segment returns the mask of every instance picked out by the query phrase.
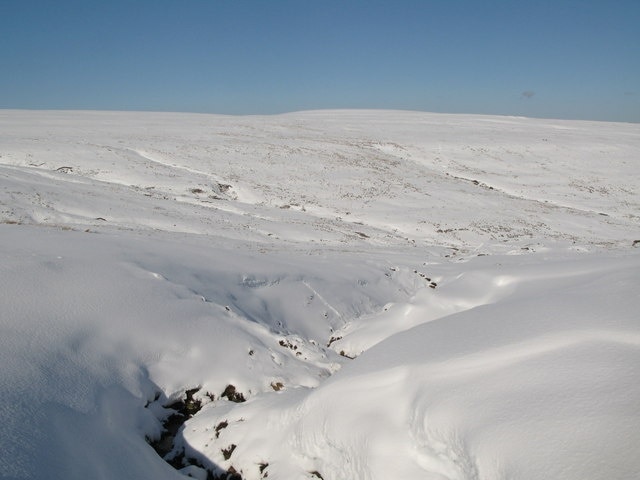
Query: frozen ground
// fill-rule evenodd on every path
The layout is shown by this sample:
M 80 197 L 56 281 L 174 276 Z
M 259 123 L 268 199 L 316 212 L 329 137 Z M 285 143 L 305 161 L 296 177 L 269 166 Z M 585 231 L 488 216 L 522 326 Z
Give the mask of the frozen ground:
M 0 118 L 0 479 L 38 479 L 223 477 L 232 471 L 246 479 L 541 479 L 631 479 L 640 471 L 640 236 L 640 125 L 386 111 L 308 112 L 266 117 L 100 112 L 2 111 Z M 163 434 L 178 408 L 190 417 L 173 435 Z

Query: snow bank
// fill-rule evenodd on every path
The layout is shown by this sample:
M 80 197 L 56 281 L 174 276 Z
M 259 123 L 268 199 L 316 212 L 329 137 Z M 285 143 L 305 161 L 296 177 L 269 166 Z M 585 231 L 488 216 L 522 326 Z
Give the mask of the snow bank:
M 254 252 L 210 246 L 208 240 L 181 237 L 155 238 L 131 233 L 99 234 L 2 224 L 0 228 L 3 257 L 0 279 L 2 298 L 2 374 L 3 396 L 2 421 L 7 434 L 3 436 L 3 470 L 14 476 L 45 476 L 45 471 L 61 478 L 80 478 L 95 468 L 113 477 L 125 471 L 142 472 L 148 462 L 168 467 L 145 442 L 145 437 L 156 438 L 162 427 L 147 406 L 161 407 L 179 399 L 187 389 L 198 388 L 203 401 L 219 398 L 230 383 L 247 398 L 273 389 L 272 384 L 314 387 L 338 369 L 343 358 L 324 346 L 333 330 L 350 318 L 376 310 L 385 303 L 406 298 L 381 271 L 364 261 L 338 254 L 329 259 Z M 73 461 L 77 447 L 90 450 L 83 470 Z
M 216 449 L 229 443 L 238 444 L 231 461 L 236 468 L 240 465 L 248 478 L 260 478 L 255 466 L 265 462 L 277 478 L 302 478 L 305 472 L 318 471 L 325 478 L 440 478 L 459 479 L 482 478 L 632 478 L 639 466 L 634 450 L 640 439 L 640 419 L 636 413 L 640 394 L 640 334 L 637 315 L 640 301 L 628 287 L 639 284 L 640 255 L 575 262 L 558 261 L 529 266 L 516 263 L 484 266 L 485 278 L 511 276 L 520 284 L 512 292 L 496 302 L 440 318 L 389 337 L 365 353 L 316 389 L 287 396 L 274 394 L 228 412 L 213 405 L 188 423 L 184 437 L 194 450 L 207 441 L 206 454 L 224 464 Z M 207 438 L 208 427 L 226 419 L 230 423 L 218 439 Z

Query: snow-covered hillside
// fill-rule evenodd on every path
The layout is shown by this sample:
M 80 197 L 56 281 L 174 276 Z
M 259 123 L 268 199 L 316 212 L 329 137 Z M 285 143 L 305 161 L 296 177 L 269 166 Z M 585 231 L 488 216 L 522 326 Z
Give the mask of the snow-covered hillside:
M 628 479 L 640 472 L 640 295 L 640 125 L 386 111 L 329 111 L 250 117 L 152 113 L 0 111 L 0 479 L 156 478 L 333 479 Z

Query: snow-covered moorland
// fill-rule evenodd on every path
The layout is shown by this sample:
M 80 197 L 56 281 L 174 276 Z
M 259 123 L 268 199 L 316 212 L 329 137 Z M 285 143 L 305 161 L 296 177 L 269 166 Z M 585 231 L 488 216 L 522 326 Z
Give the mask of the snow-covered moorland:
M 640 472 L 640 125 L 386 111 L 331 111 L 248 117 L 153 113 L 0 111 L 0 477 L 4 479 L 171 478 L 315 479 L 631 479 Z

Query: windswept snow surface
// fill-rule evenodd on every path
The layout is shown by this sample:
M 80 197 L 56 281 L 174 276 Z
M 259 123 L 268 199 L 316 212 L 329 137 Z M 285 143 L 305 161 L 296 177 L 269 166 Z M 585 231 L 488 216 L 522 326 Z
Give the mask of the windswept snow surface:
M 0 111 L 0 479 L 171 478 L 222 476 L 234 471 L 245 479 L 428 479 L 447 480 L 542 479 L 631 479 L 640 473 L 640 125 L 388 111 L 330 111 L 247 117 L 153 113 Z M 189 390 L 202 408 L 181 426 L 164 461 L 149 444 L 161 440 L 163 425 Z

